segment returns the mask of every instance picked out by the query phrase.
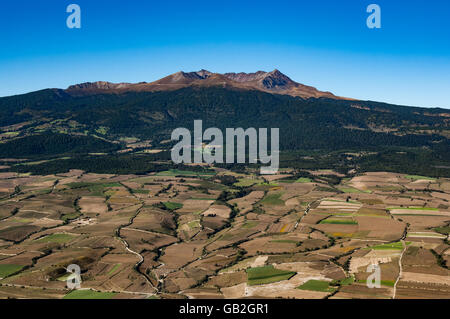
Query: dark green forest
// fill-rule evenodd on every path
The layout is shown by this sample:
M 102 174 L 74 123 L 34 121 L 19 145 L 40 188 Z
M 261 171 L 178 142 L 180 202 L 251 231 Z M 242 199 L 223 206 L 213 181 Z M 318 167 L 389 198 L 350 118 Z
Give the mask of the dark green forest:
M 18 96 L 0 98 L 0 127 L 29 121 L 24 130 L 56 120 L 68 119 L 82 125 L 85 136 L 55 133 L 50 126 L 46 133 L 17 138 L 5 143 L 0 143 L 0 158 L 43 158 L 47 156 L 76 155 L 69 160 L 58 160 L 28 167 L 21 165 L 20 170 L 36 173 L 53 172 L 69 168 L 78 168 L 101 172 L 145 172 L 148 167 L 158 169 L 157 165 L 147 167 L 153 158 L 130 154 L 125 157 L 113 154 L 124 145 L 109 142 L 128 136 L 151 140 L 153 147 L 167 148 L 171 145 L 159 143 L 168 140 L 173 129 L 180 127 L 193 128 L 193 120 L 203 120 L 203 128 L 217 127 L 223 130 L 228 127 L 280 128 L 280 147 L 282 151 L 282 167 L 306 168 L 333 168 L 343 171 L 354 168 L 358 170 L 388 170 L 437 176 L 449 176 L 450 159 L 448 133 L 450 128 L 447 118 L 438 115 L 450 111 L 442 109 L 400 106 L 368 101 L 356 101 L 291 97 L 255 91 L 246 91 L 216 87 L 204 88 L 192 87 L 168 92 L 131 92 L 120 94 L 72 95 L 63 90 L 49 89 Z M 349 160 L 343 153 L 360 151 L 377 153 Z M 94 164 L 87 153 L 102 152 L 111 154 L 96 159 Z M 108 127 L 107 133 L 95 133 L 99 127 Z M 94 134 L 106 139 L 95 138 Z M 308 155 L 313 160 L 303 158 Z
M 81 136 L 55 133 L 51 132 L 46 132 L 45 134 L 33 135 L 20 138 L 4 143 L 0 144 L 0 154 L 4 157 L 24 157 L 31 158 L 40 157 L 48 155 L 79 154 L 94 152 L 108 152 L 120 149 L 119 145 L 108 142 L 101 139 L 88 136 Z

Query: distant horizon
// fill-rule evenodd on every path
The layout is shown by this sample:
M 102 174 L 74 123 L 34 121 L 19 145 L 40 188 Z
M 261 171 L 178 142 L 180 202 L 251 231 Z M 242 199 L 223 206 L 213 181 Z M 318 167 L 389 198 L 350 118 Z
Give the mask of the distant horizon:
M 151 82 L 181 70 L 187 71 L 205 69 L 219 73 L 278 69 L 295 81 L 339 96 L 402 105 L 450 109 L 450 40 L 450 21 L 447 16 L 450 9 L 450 2 L 431 3 L 424 0 L 407 1 L 371 0 L 337 2 L 332 0 L 304 1 L 281 0 L 276 3 L 266 0 L 230 1 L 225 4 L 203 0 L 162 2 L 148 1 L 75 0 L 71 2 L 52 0 L 41 2 L 18 0 L 4 3 L 0 12 L 0 35 L 2 39 L 0 58 L 0 97 L 24 94 L 48 88 L 64 88 L 77 83 L 104 81 L 115 83 L 124 82 Z M 70 2 L 81 7 L 81 29 L 69 29 L 65 23 L 69 15 L 66 10 Z M 369 29 L 366 23 L 369 13 L 365 10 L 373 2 L 381 7 L 381 29 Z

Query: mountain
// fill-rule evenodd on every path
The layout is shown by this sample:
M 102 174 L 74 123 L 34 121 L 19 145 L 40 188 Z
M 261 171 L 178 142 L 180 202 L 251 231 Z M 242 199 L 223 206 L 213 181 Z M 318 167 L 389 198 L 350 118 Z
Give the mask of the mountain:
M 270 72 L 216 74 L 205 70 L 194 72 L 179 72 L 151 83 L 114 83 L 102 82 L 77 84 L 65 89 L 47 89 L 26 94 L 0 98 L 0 166 L 4 158 L 25 158 L 39 160 L 46 156 L 61 156 L 73 158 L 69 165 L 80 168 L 90 166 L 92 161 L 73 157 L 94 153 L 123 154 L 118 152 L 127 152 L 128 156 L 124 164 L 121 158 L 108 159 L 110 164 L 99 164 L 103 173 L 111 165 L 122 165 L 121 171 L 126 172 L 129 162 L 136 163 L 140 171 L 145 171 L 149 161 L 141 162 L 142 151 L 149 149 L 169 149 L 172 129 L 183 127 L 192 129 L 194 120 L 201 119 L 204 127 L 231 128 L 280 128 L 280 145 L 283 167 L 335 168 L 344 171 L 351 169 L 405 171 L 411 173 L 438 176 L 450 176 L 450 110 L 393 105 L 379 102 L 344 99 L 295 82 L 277 70 Z M 52 167 L 67 168 L 67 164 L 52 162 L 46 166 L 46 172 L 55 171 Z M 43 166 L 20 166 L 24 172 L 33 169 L 38 172 Z M 74 138 L 57 137 L 51 139 L 48 133 L 69 135 Z M 59 145 L 44 147 L 48 143 Z M 76 138 L 83 135 L 89 139 Z
M 271 93 L 302 97 L 303 98 L 315 98 L 324 97 L 336 99 L 343 99 L 329 92 L 322 92 L 311 86 L 304 85 L 296 82 L 277 70 L 270 72 L 259 71 L 255 73 L 227 73 L 223 74 L 215 73 L 205 70 L 201 70 L 196 72 L 185 72 L 181 71 L 150 83 L 143 82 L 134 84 L 128 83 L 112 83 L 103 81 L 91 83 L 91 82 L 73 85 L 69 87 L 66 91 L 71 94 L 77 95 L 107 93 L 142 92 L 149 92 L 175 90 L 192 86 L 199 87 L 204 87 L 219 86 L 244 90 L 256 90 Z
M 79 84 L 68 86 L 70 87 L 66 90 L 68 91 L 85 90 L 90 90 L 94 91 L 99 90 L 99 91 L 103 90 L 107 91 L 108 90 L 113 90 L 126 89 L 133 86 L 133 84 L 129 83 L 116 83 L 118 84 L 103 81 L 99 81 L 97 82 L 87 82 Z
M 284 94 L 292 96 L 297 96 L 305 98 L 315 97 L 314 98 L 324 97 L 337 99 L 341 99 L 330 92 L 322 92 L 311 86 L 307 86 L 296 82 L 292 80 L 287 76 L 277 70 L 270 72 L 259 71 L 255 73 L 228 73 L 224 74 L 225 77 L 249 87 L 270 93 Z

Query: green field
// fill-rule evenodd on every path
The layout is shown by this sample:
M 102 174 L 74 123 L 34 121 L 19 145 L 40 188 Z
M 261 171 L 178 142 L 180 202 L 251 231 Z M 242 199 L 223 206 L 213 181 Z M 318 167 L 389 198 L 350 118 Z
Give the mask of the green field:
M 361 202 L 352 200 L 339 200 L 327 198 L 325 200 L 330 202 L 345 203 L 361 204 Z
M 186 224 L 192 229 L 195 228 L 200 228 L 202 227 L 200 221 L 201 220 L 194 220 Z
M 116 264 L 115 264 L 112 269 L 108 272 L 108 275 L 112 275 L 113 274 L 120 268 L 122 264 L 120 263 Z
M 66 185 L 73 189 L 87 188 L 90 192 L 89 196 L 104 196 L 104 192 L 106 188 L 119 187 L 123 186 L 121 184 L 116 182 L 110 183 L 100 183 L 80 182 L 73 182 L 75 183 L 70 183 Z
M 207 176 L 217 174 L 213 171 L 197 171 L 199 172 L 194 171 L 190 171 L 186 170 L 187 171 L 175 169 L 171 169 L 169 170 L 160 172 L 155 175 L 158 176 L 200 176 L 207 175 Z
M 382 280 L 380 281 L 381 285 L 392 287 L 396 286 L 395 285 L 395 281 L 391 280 Z
M 105 135 L 108 131 L 109 129 L 110 128 L 101 126 L 94 131 L 100 134 Z
M 48 236 L 41 238 L 37 240 L 38 242 L 55 243 L 65 243 L 70 241 L 70 240 L 75 237 L 72 235 L 61 233 L 55 233 L 57 234 L 52 234 Z
M 58 281 L 66 282 L 68 278 L 72 275 L 73 275 L 72 273 L 68 273 L 62 276 L 57 278 Z
M 277 182 L 282 183 L 287 183 L 289 184 L 297 182 L 295 181 L 297 180 L 289 179 L 279 179 L 281 180 L 277 180 Z
M 439 211 L 439 209 L 438 208 L 428 207 L 390 207 L 387 209 L 391 210 L 395 209 L 402 210 L 411 210 L 428 211 Z
M 166 208 L 166 209 L 171 210 L 175 210 L 179 209 L 183 207 L 183 204 L 174 202 L 165 202 L 163 203 Z
M 309 183 L 313 182 L 313 180 L 309 178 L 308 178 L 303 177 L 299 178 L 294 182 L 299 183 Z
M 370 249 L 379 250 L 401 250 L 404 248 L 401 242 L 397 242 L 393 243 L 385 244 L 369 247 Z M 411 242 L 407 242 L 404 244 L 409 245 L 411 244 Z
M 132 193 L 141 194 L 149 194 L 150 191 L 145 189 L 134 189 L 133 188 Z
M 10 136 L 16 136 L 20 134 L 19 132 L 6 132 L 2 134 L 4 134 L 4 135 L 12 137 Z
M 245 178 L 243 179 L 239 179 L 238 182 L 234 183 L 233 186 L 240 187 L 248 187 L 261 182 L 260 180 L 254 179 Z
M 265 197 L 260 203 L 266 205 L 283 205 L 285 204 L 283 200 L 279 199 L 282 195 L 282 193 L 277 193 L 275 194 L 270 194 Z
M 434 228 L 435 231 L 442 234 L 447 235 L 449 235 L 450 233 L 450 226 L 446 226 L 444 227 L 438 227 Z
M 14 218 L 11 219 L 15 222 L 24 223 L 30 223 L 34 221 L 35 220 L 23 218 L 18 218 L 14 217 Z
M 415 181 L 418 180 L 425 180 L 436 181 L 436 178 L 429 177 L 417 175 L 406 175 L 405 178 L 410 179 Z
M 340 190 L 345 193 L 371 193 L 371 191 L 367 190 L 365 190 L 365 191 L 350 187 L 339 187 L 339 191 Z
M 342 286 L 344 286 L 352 284 L 355 280 L 353 276 L 349 277 L 348 277 L 344 279 L 338 281 L 338 283 Z
M 19 271 L 24 267 L 23 265 L 9 264 L 0 264 L 0 278 L 4 278 Z
M 302 290 L 306 290 L 324 292 L 332 292 L 336 289 L 330 286 L 330 282 L 318 280 L 310 280 L 305 283 L 297 288 Z
M 256 221 L 249 221 L 245 222 L 242 226 L 242 228 L 247 229 L 253 228 L 254 227 L 258 225 L 258 222 Z
M 389 280 L 381 280 L 380 283 L 382 286 L 394 287 L 395 285 L 395 281 Z M 368 281 L 364 280 L 358 280 L 358 283 L 364 283 L 364 284 Z
M 279 184 L 274 182 L 269 182 L 271 183 L 265 182 L 260 182 L 262 183 L 258 183 L 258 185 L 271 187 L 275 187 L 279 186 Z
M 238 187 L 249 187 L 255 185 L 266 186 L 271 187 L 275 187 L 280 185 L 278 184 L 273 182 L 271 183 L 264 182 L 263 180 L 251 178 L 241 178 L 243 179 L 239 179 L 238 182 L 234 183 L 233 186 Z
M 109 299 L 113 298 L 116 294 L 117 293 L 107 292 L 99 292 L 91 290 L 74 290 L 69 293 L 62 298 L 65 299 Z
M 61 215 L 61 219 L 65 222 L 70 221 L 68 220 L 73 220 L 79 217 L 80 215 L 81 217 L 81 214 L 77 212 L 73 212 L 75 213 L 66 214 L 62 216 Z
M 228 190 L 227 186 L 223 185 L 219 183 L 212 182 L 207 180 L 201 180 L 197 181 L 192 182 L 200 187 L 205 188 L 206 188 L 210 190 L 219 190 L 223 191 L 224 190 Z
M 320 220 L 320 224 L 331 224 L 348 225 L 358 225 L 358 223 L 356 221 L 347 219 L 326 219 L 321 221 Z
M 82 188 L 96 186 L 100 186 L 104 188 L 115 187 L 119 187 L 123 186 L 121 184 L 116 182 L 109 183 L 105 183 L 87 182 L 76 182 L 72 183 L 69 183 L 66 185 L 73 189 L 74 188 Z
M 250 268 L 246 270 L 248 277 L 248 285 L 258 285 L 267 284 L 280 281 L 289 279 L 297 273 L 293 272 L 276 269 L 272 266 L 266 266 L 260 267 Z
M 337 212 L 332 212 L 333 216 L 351 216 L 355 213 L 353 213 Z M 315 212 L 316 214 L 329 216 L 330 214 L 330 212 Z

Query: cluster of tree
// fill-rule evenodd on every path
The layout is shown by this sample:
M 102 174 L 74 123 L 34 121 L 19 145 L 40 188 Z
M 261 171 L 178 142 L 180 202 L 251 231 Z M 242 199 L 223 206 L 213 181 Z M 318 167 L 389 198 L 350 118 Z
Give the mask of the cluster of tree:
M 210 88 L 188 88 L 167 92 L 130 92 L 122 94 L 109 94 L 78 96 L 72 96 L 62 90 L 46 90 L 13 97 L 0 98 L 0 125 L 9 125 L 31 118 L 70 118 L 93 130 L 100 126 L 109 127 L 108 135 L 136 136 L 157 141 L 170 139 L 170 133 L 176 127 L 186 127 L 192 129 L 194 119 L 202 119 L 205 127 L 217 127 L 223 129 L 230 127 L 280 128 L 281 149 L 333 149 L 387 146 L 411 146 L 428 145 L 442 138 L 438 136 L 411 134 L 400 136 L 389 133 L 374 132 L 369 129 L 371 125 L 409 131 L 419 128 L 446 129 L 448 125 L 441 116 L 427 116 L 444 110 L 405 107 L 367 101 L 361 102 L 326 99 L 305 99 L 254 91 L 241 91 L 215 87 Z M 352 131 L 344 127 L 358 127 Z M 33 112 L 21 112 L 26 109 Z
M 47 132 L 42 134 L 26 136 L 26 137 L 16 139 L 0 144 L 0 153 L 2 157 L 19 158 L 27 157 L 28 158 L 43 157 L 41 156 L 68 154 L 80 154 L 92 152 L 108 152 L 118 150 L 120 146 L 101 139 L 88 136 L 62 134 L 50 132 Z
M 160 162 L 150 155 L 105 155 L 103 156 L 77 156 L 65 159 L 61 159 L 53 160 L 33 165 L 16 165 L 6 170 L 10 171 L 14 171 L 22 173 L 31 173 L 37 175 L 42 175 L 64 173 L 72 169 L 78 169 L 94 173 L 117 174 L 145 174 L 151 172 L 158 172 L 173 169 L 192 169 L 181 165 L 173 165 L 168 162 Z
M 155 145 L 168 140 L 173 129 L 180 127 L 193 128 L 194 120 L 201 119 L 204 127 L 231 128 L 280 128 L 280 166 L 302 170 L 315 169 L 332 169 L 346 174 L 351 168 L 361 171 L 393 171 L 432 176 L 449 176 L 450 158 L 450 142 L 445 136 L 430 134 L 395 134 L 391 132 L 375 132 L 370 129 L 372 125 L 396 130 L 405 133 L 429 128 L 436 131 L 449 129 L 445 118 L 436 115 L 447 111 L 440 109 L 430 109 L 399 106 L 367 101 L 351 101 L 327 99 L 305 99 L 254 91 L 242 91 L 215 87 L 205 88 L 188 88 L 167 92 L 130 92 L 121 94 L 71 95 L 63 90 L 45 90 L 17 96 L 0 98 L 0 126 L 10 125 L 27 120 L 60 119 L 71 118 L 93 131 L 100 126 L 108 127 L 107 135 L 113 138 L 132 136 L 153 140 Z M 15 166 L 13 170 L 37 173 L 53 173 L 75 168 L 102 173 L 142 173 L 178 167 L 158 161 L 170 159 L 170 153 L 166 152 L 158 157 L 135 155 L 111 155 L 100 157 L 89 157 L 86 153 L 115 151 L 118 145 L 97 138 L 53 133 L 46 133 L 17 139 L 0 145 L 1 157 L 24 157 L 31 158 L 69 154 L 71 159 L 53 161 L 31 166 Z M 236 164 L 223 164 L 218 166 L 240 171 L 256 165 Z M 371 151 L 377 154 L 358 157 L 347 157 L 345 152 Z

